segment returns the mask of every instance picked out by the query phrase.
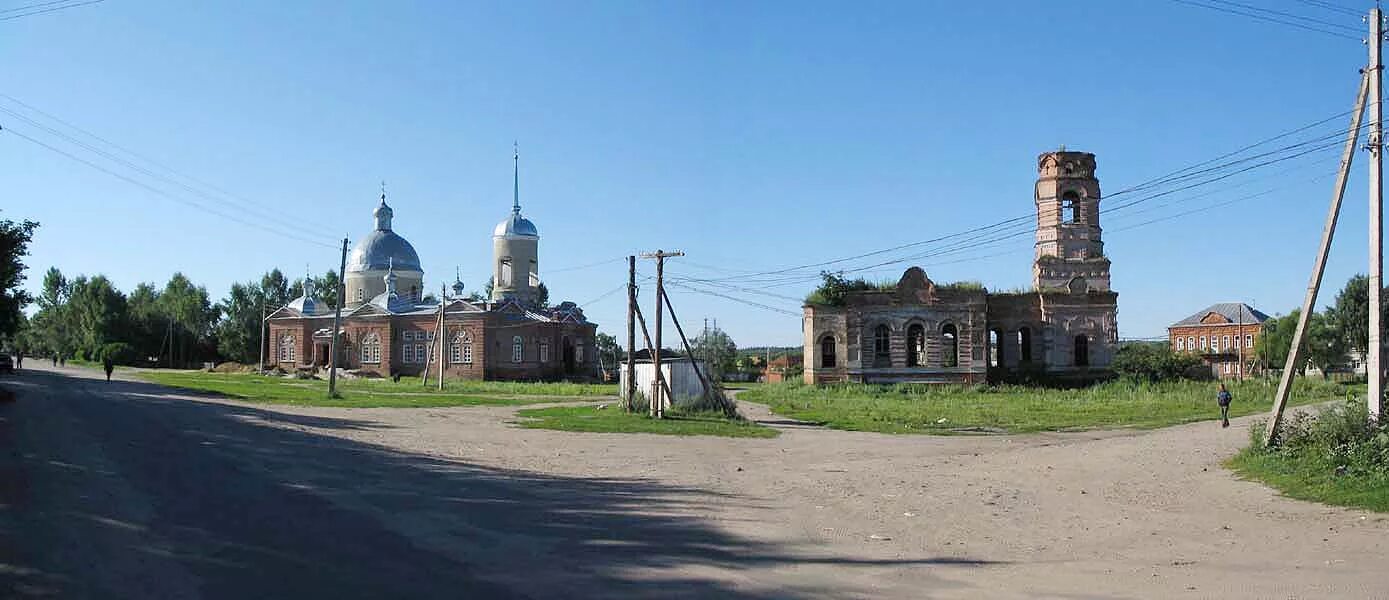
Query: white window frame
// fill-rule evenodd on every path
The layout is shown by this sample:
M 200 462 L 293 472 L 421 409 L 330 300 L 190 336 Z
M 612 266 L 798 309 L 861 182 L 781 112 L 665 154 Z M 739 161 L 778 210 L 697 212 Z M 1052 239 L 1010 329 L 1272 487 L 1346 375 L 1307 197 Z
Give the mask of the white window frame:
M 542 363 L 548 363 L 550 360 L 550 346 L 548 341 L 542 340 L 539 344 L 539 361 Z
M 1200 349 L 1205 352 L 1208 348 L 1207 341 L 1207 336 L 1203 335 L 1199 337 Z
M 1189 352 L 1196 352 L 1195 338 L 1194 336 L 1187 336 L 1187 347 Z
M 1231 350 L 1231 336 L 1227 334 L 1222 336 L 1222 346 L 1224 350 Z
M 524 339 L 520 336 L 514 336 L 512 342 L 512 363 L 520 363 L 523 361 L 524 349 Z
M 279 350 L 279 362 L 284 362 L 293 363 L 295 359 L 295 349 L 296 337 L 290 334 L 281 335 Z
M 372 332 L 362 337 L 360 353 L 361 362 L 365 364 L 379 364 L 381 360 L 381 347 L 380 336 L 377 332 Z
M 1184 337 L 1176 337 L 1176 351 L 1180 352 L 1185 350 Z
M 1253 334 L 1244 334 L 1245 348 L 1248 349 L 1253 349 Z

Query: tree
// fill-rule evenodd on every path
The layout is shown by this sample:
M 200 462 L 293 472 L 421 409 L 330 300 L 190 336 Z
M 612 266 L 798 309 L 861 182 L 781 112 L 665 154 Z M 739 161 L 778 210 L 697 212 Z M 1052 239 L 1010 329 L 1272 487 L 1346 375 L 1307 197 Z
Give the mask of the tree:
M 104 276 L 98 275 L 93 277 L 80 276 L 71 281 L 68 301 L 65 308 L 75 332 L 75 346 L 78 354 L 93 360 L 100 358 L 100 351 L 106 344 L 124 340 L 128 329 L 128 305 L 126 297 Z
M 1318 368 L 1326 379 L 1328 370 L 1343 366 L 1347 363 L 1349 343 L 1341 330 L 1335 325 L 1333 317 L 1326 313 L 1314 313 L 1309 321 L 1305 344 L 1308 364 Z
M 1341 291 L 1337 294 L 1333 306 L 1328 309 L 1337 330 L 1350 347 L 1358 352 L 1365 353 L 1368 348 L 1368 278 L 1364 275 L 1356 275 L 1349 279 Z
M 483 289 L 484 300 L 490 299 L 493 297 L 494 287 L 494 277 L 489 277 Z
M 1189 370 L 1201 364 L 1200 356 L 1190 353 L 1176 353 L 1165 343 L 1150 344 L 1144 343 L 1134 343 L 1122 346 L 1117 350 L 1111 364 L 1112 369 L 1120 375 L 1135 380 L 1152 382 L 1177 380 L 1183 378 Z
M 542 281 L 537 288 L 537 295 L 536 304 L 539 309 L 544 309 L 549 307 L 549 291 L 546 285 Z
M 139 283 L 127 298 L 129 320 L 128 339 L 139 359 L 159 356 L 167 339 L 170 319 L 162 313 L 159 300 L 159 291 L 150 283 Z
M 1300 315 L 1300 309 L 1296 309 L 1287 315 L 1270 319 L 1264 323 L 1263 332 L 1258 337 L 1255 343 L 1255 354 L 1261 365 L 1265 368 L 1281 369 L 1285 366 L 1291 344 L 1293 334 Z M 1294 367 L 1299 371 L 1306 367 L 1305 359 L 1303 363 Z
M 337 307 L 338 293 L 340 282 L 336 271 L 329 270 L 320 277 L 311 277 L 309 281 L 312 281 L 314 294 L 318 300 L 330 307 Z
M 731 337 L 721 330 L 716 328 L 712 328 L 703 332 L 691 342 L 691 347 L 694 353 L 694 358 L 704 361 L 711 372 L 710 377 L 716 381 L 721 379 L 724 373 L 734 369 L 737 355 L 737 348 Z
M 181 273 L 176 272 L 171 278 L 160 295 L 161 311 L 172 320 L 174 327 L 171 342 L 171 349 L 175 350 L 175 363 L 185 365 L 201 357 L 200 347 L 208 341 L 218 314 L 216 309 L 211 305 L 206 289 L 200 286 L 195 286 Z
M 26 277 L 24 273 L 26 266 L 22 259 L 28 255 L 28 245 L 38 224 L 27 220 L 19 223 L 9 220 L 0 220 L 0 338 L 14 334 L 18 330 L 22 315 L 22 310 L 31 300 L 29 294 L 20 287 Z
M 806 304 L 836 306 L 842 306 L 846 300 L 847 293 L 855 291 L 878 289 L 874 284 L 863 279 L 846 280 L 840 272 L 821 271 L 822 284 L 805 298 Z
M 271 313 L 289 303 L 294 297 L 291 293 L 289 282 L 278 268 L 276 268 L 265 274 L 262 278 L 260 288 Z
M 218 309 L 223 317 L 217 324 L 217 345 L 218 353 L 229 359 L 248 364 L 260 359 L 262 328 L 262 299 L 264 295 L 259 287 L 254 283 L 233 283 L 227 297 L 218 304 Z
M 606 357 L 612 357 L 616 362 L 625 359 L 625 353 L 615 337 L 611 335 L 603 333 L 598 333 L 595 338 L 595 346 L 600 355 Z

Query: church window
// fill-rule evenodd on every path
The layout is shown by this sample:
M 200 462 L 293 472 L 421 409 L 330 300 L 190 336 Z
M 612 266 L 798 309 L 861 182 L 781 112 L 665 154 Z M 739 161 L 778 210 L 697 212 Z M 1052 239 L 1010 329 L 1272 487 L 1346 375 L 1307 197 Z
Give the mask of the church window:
M 462 364 L 471 363 L 471 338 L 467 331 L 459 331 L 453 338 L 450 344 L 450 362 L 456 364 Z
M 919 324 L 914 324 L 908 327 L 907 336 L 908 353 L 907 354 L 907 367 L 917 367 L 925 365 L 926 348 L 924 327 Z
M 820 340 L 820 368 L 835 368 L 835 336 L 825 336 L 825 338 Z
M 1188 351 L 1195 352 L 1197 348 L 1194 337 L 1189 336 L 1185 339 L 1188 339 L 1186 343 Z
M 958 366 L 958 334 L 956 326 L 952 324 L 947 324 L 942 327 L 942 358 L 943 366 L 949 368 Z
M 888 325 L 882 324 L 875 327 L 874 338 L 874 366 L 889 366 L 891 361 L 890 354 L 890 330 Z
M 547 340 L 541 340 L 539 344 L 539 359 L 541 363 L 548 363 L 550 360 L 550 348 Z
M 1200 349 L 1203 351 L 1207 350 L 1207 340 L 1206 336 L 1202 335 L 1199 339 L 1200 345 Z
M 279 361 L 293 363 L 295 359 L 295 336 L 287 334 L 280 338 L 279 351 Z
M 1021 327 L 1018 331 L 1018 342 L 1019 346 L 1020 362 L 1025 363 L 1030 363 L 1032 359 L 1031 331 L 1029 327 Z
M 584 359 L 584 346 L 581 340 L 575 346 L 575 362 L 582 363 Z
M 1067 191 L 1062 196 L 1062 212 L 1063 222 L 1069 224 L 1078 223 L 1080 215 L 1081 201 L 1079 195 L 1073 191 Z
M 375 364 L 380 363 L 381 357 L 381 343 L 379 334 L 372 332 L 363 337 L 360 346 L 361 362 L 366 363 Z
M 524 344 L 522 336 L 514 336 L 512 342 L 512 363 L 520 363 L 523 359 L 523 346 Z
M 1075 337 L 1074 344 L 1074 362 L 1075 366 L 1089 366 L 1088 336 L 1082 334 Z
M 501 260 L 498 286 L 509 287 L 512 285 L 513 276 L 512 269 L 512 260 L 510 257 L 506 257 Z

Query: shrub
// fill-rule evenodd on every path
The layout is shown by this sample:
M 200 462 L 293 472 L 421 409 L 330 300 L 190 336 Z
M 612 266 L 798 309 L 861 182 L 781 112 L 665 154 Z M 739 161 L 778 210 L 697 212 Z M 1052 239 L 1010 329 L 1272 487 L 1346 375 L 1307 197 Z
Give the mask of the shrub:
M 103 361 L 108 360 L 115 364 L 128 365 L 132 364 L 136 358 L 136 353 L 134 349 L 131 345 L 121 342 L 107 343 L 97 352 L 91 358 L 95 360 Z
M 1117 351 L 1111 365 L 1112 369 L 1120 376 L 1134 380 L 1154 382 L 1179 380 L 1187 377 L 1188 373 L 1200 365 L 1201 359 L 1193 354 L 1173 352 L 1166 344 L 1131 344 L 1122 347 Z

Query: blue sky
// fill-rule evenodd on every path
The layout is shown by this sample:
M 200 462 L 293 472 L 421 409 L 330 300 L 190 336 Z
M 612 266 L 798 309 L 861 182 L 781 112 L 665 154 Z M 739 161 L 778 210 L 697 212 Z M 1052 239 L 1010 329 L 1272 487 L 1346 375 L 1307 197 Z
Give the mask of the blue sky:
M 219 210 L 325 241 L 368 233 L 380 179 L 387 181 L 396 227 L 420 252 L 431 290 L 459 267 L 469 288 L 479 288 L 489 274 L 491 229 L 510 209 L 512 140 L 521 146 L 521 204 L 541 230 L 541 273 L 556 299 L 590 301 L 587 314 L 611 334 L 624 328 L 622 293 L 603 295 L 624 283 L 624 255 L 663 247 L 688 253 L 667 266 L 671 277 L 719 277 L 818 262 L 954 233 L 1031 212 L 1036 155 L 1060 146 L 1097 153 L 1102 188 L 1108 193 L 1350 109 L 1366 54 L 1360 42 L 1170 2 L 686 2 L 266 2 L 204 3 L 112 0 L 0 23 L 0 107 L 23 113 L 19 100 L 225 192 Z M 1273 314 L 1299 305 L 1325 213 L 1337 149 L 1260 170 L 1246 186 L 1239 178 L 1154 202 L 1144 214 L 1102 217 L 1123 337 L 1162 336 L 1166 325 L 1214 302 L 1246 300 Z M 50 265 L 69 273 L 104 273 L 126 290 L 181 270 L 220 299 L 233 281 L 251 280 L 275 266 L 293 275 L 337 267 L 336 251 L 235 222 L 98 171 L 8 133 L 0 133 L 5 195 L 0 216 L 41 221 L 31 254 L 30 289 Z M 978 280 L 994 290 L 1025 286 L 1030 279 L 1031 239 L 1025 236 L 976 250 L 870 270 L 872 278 L 895 279 L 908 264 L 920 264 L 937 281 Z M 800 343 L 800 317 L 672 287 L 671 295 L 687 328 L 715 318 L 741 346 Z M 1367 262 L 1363 151 L 1349 189 L 1322 303 Z M 112 162 L 1 112 L 0 124 L 190 202 L 209 200 Z M 795 313 L 812 282 L 723 293 Z M 1289 1 L 1260 4 L 1359 28 L 1359 19 Z M 1204 207 L 1210 210 L 1149 224 L 1144 221 Z M 0 10 L 33 2 L 3 0 Z

